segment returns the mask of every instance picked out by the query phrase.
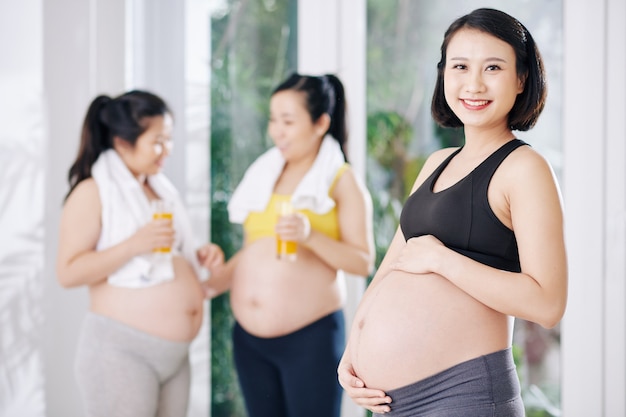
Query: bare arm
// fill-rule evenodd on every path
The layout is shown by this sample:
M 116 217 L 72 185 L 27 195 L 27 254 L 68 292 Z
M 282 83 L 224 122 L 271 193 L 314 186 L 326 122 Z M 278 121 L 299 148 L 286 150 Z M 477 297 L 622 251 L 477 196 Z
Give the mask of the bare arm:
M 150 222 L 127 240 L 101 251 L 96 251 L 96 247 L 101 231 L 101 205 L 97 185 L 93 179 L 88 179 L 81 182 L 73 191 L 65 202 L 61 217 L 56 271 L 59 283 L 65 287 L 74 287 L 84 285 L 91 285 L 103 280 L 127 262 L 133 257 L 150 251 L 155 247 L 172 245 L 174 235 L 170 220 L 162 220 Z
M 312 251 L 325 262 L 335 269 L 362 276 L 368 276 L 373 267 L 374 253 L 371 198 L 366 188 L 356 179 L 352 170 L 347 170 L 338 181 L 333 192 L 333 197 L 337 203 L 338 219 L 341 237 L 339 241 L 333 239 L 320 232 L 311 229 L 307 235 L 302 223 L 308 221 L 301 216 L 298 221 L 299 225 L 295 226 L 281 220 L 277 225 L 277 232 L 287 240 L 296 240 Z
M 196 249 L 196 256 L 200 265 L 207 269 L 212 274 L 219 270 L 219 268 L 223 266 L 224 262 L 224 255 L 223 251 L 220 246 L 214 243 L 208 243 Z
M 230 289 L 232 283 L 233 273 L 239 259 L 240 253 L 238 252 L 233 256 L 227 262 L 215 267 L 211 271 L 211 277 L 202 284 L 207 298 L 214 298 L 224 293 Z

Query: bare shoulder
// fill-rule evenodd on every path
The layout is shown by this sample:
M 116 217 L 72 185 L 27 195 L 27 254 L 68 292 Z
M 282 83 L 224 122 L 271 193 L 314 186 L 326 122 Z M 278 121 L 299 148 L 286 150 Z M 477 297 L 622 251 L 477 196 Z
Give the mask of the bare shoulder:
M 93 178 L 89 178 L 80 182 L 72 191 L 65 201 L 64 210 L 83 210 L 87 209 L 92 210 L 97 209 L 98 214 L 100 211 L 101 204 L 98 186 L 96 182 Z
M 459 147 L 450 147 L 448 148 L 444 148 L 436 151 L 431 154 L 427 159 L 424 165 L 423 169 L 430 169 L 429 175 L 438 166 L 448 157 L 453 153 L 459 149 Z
M 511 204 L 525 204 L 529 202 L 544 202 L 548 200 L 560 200 L 560 188 L 555 174 L 549 162 L 540 152 L 529 146 L 521 146 L 513 151 L 503 162 L 494 175 L 492 182 L 494 186 L 500 188 L 508 197 Z
M 459 149 L 458 147 L 450 147 L 441 149 L 434 152 L 427 158 L 418 175 L 417 176 L 412 188 L 411 193 L 412 193 L 425 181 L 427 177 L 431 175 L 440 164 L 453 153 Z
M 367 195 L 369 194 L 362 178 L 356 173 L 351 165 L 348 165 L 347 167 L 336 180 L 333 191 L 333 198 L 339 199 L 343 196 L 351 194 L 356 194 Z
M 345 168 L 342 173 L 341 171 L 336 179 L 336 186 L 340 186 L 341 182 L 342 183 L 354 184 L 361 181 L 357 176 L 352 165 L 346 164 Z
M 509 174 L 518 178 L 540 178 L 546 176 L 546 175 L 551 177 L 554 175 L 550 164 L 544 156 L 536 150 L 530 146 L 521 146 L 514 150 L 505 160 L 503 167 L 507 172 Z

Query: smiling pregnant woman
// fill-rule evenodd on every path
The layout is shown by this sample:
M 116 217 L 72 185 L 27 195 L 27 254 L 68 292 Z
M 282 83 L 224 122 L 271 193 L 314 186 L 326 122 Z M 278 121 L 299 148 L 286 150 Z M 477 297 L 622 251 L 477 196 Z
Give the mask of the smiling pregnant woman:
M 456 20 L 445 33 L 432 105 L 433 118 L 443 127 L 464 127 L 465 146 L 440 150 L 431 155 L 418 176 L 402 211 L 399 229 L 359 307 L 338 372 L 341 384 L 355 402 L 377 413 L 393 416 L 464 417 L 500 416 L 521 417 L 524 413 L 519 384 L 511 352 L 513 316 L 551 327 L 559 322 L 565 310 L 567 291 L 567 273 L 560 194 L 552 171 L 545 159 L 511 132 L 531 129 L 545 105 L 545 75 L 541 57 L 529 32 L 520 22 L 499 10 L 479 9 Z

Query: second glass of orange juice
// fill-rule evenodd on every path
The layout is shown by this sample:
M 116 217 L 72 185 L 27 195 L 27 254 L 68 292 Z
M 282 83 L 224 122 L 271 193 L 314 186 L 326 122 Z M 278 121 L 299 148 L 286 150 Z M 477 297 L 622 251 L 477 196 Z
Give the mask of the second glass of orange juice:
M 276 235 L 277 253 L 278 259 L 284 259 L 294 261 L 297 259 L 297 242 L 293 241 L 286 241 L 281 239 L 279 235 Z M 289 200 L 282 201 L 278 201 L 276 209 L 279 216 L 285 216 L 294 214 L 294 208 Z

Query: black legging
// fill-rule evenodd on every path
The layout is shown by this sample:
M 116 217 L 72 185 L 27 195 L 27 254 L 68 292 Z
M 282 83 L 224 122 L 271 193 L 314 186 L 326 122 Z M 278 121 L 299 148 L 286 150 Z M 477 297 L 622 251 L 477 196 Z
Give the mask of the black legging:
M 259 338 L 248 333 L 236 322 L 233 332 L 234 357 L 240 383 L 249 417 L 340 417 L 342 390 L 337 379 L 337 367 L 345 346 L 345 328 L 343 311 L 337 311 L 305 327 L 285 336 L 273 338 Z

